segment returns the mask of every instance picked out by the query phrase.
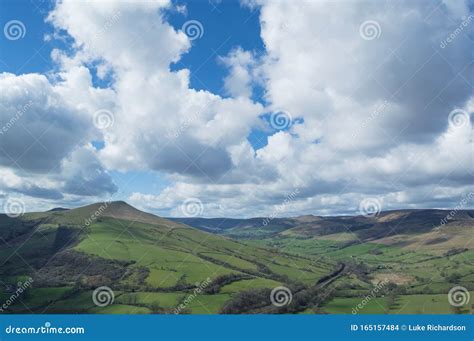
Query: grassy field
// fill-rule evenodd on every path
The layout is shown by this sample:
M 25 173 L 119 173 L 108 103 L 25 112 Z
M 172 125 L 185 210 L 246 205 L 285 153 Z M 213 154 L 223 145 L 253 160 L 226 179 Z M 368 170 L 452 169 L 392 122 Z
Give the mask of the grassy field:
M 327 313 L 336 314 L 352 314 L 352 312 L 362 300 L 361 298 L 335 298 L 323 307 L 323 311 Z M 364 307 L 356 312 L 359 314 L 385 314 L 388 309 L 387 303 L 387 299 L 383 298 L 374 298 L 367 303 Z
M 218 314 L 223 304 L 232 296 L 228 294 L 217 294 L 215 295 L 201 295 L 197 297 L 190 303 L 188 307 L 191 311 L 191 313 L 196 314 Z
M 89 310 L 88 309 L 88 313 L 97 314 L 149 314 L 152 312 L 149 308 L 129 305 L 114 304 L 109 306 L 103 307 L 96 307 Z
M 221 288 L 220 293 L 232 294 L 233 293 L 239 292 L 250 289 L 269 288 L 273 288 L 281 285 L 281 283 L 267 279 L 257 278 L 255 279 L 243 280 L 231 283 Z
M 183 293 L 147 292 L 139 292 L 137 293 L 127 293 L 119 296 L 115 302 L 124 304 L 133 305 L 155 305 L 160 307 L 169 308 L 175 308 L 184 297 L 186 295 Z
M 313 258 L 214 235 L 148 215 L 143 217 L 138 213 L 133 221 L 128 220 L 134 211 L 122 206 L 120 211 L 110 213 L 84 223 L 94 212 L 95 207 L 23 217 L 26 222 L 34 218 L 37 225 L 30 223 L 25 234 L 12 237 L 12 243 L 0 246 L 0 261 L 4 264 L 1 269 L 2 277 L 14 283 L 31 273 L 30 264 L 38 270 L 34 275 L 35 281 L 31 289 L 8 309 L 12 312 L 24 312 L 23 304 L 35 311 L 58 312 L 79 312 L 132 313 L 131 307 L 137 307 L 136 313 L 170 312 L 201 283 L 209 282 L 213 292 L 202 293 L 186 306 L 186 312 L 197 313 L 218 313 L 224 302 L 245 289 L 271 288 L 282 283 L 304 283 L 311 286 L 334 269 L 334 263 L 322 262 Z M 116 295 L 113 305 L 103 308 L 95 306 L 92 301 L 92 289 L 103 285 L 111 287 Z M 22 259 L 28 260 L 28 265 Z
M 444 244 L 432 250 L 425 245 L 415 248 L 392 242 L 397 238 L 359 243 L 351 233 L 336 233 L 332 235 L 300 237 L 292 228 L 277 236 L 240 240 L 236 240 L 202 231 L 138 211 L 121 202 L 117 207 L 110 207 L 98 218 L 86 220 L 98 209 L 97 205 L 64 212 L 26 214 L 20 221 L 4 217 L 0 218 L 1 235 L 8 243 L 0 244 L 0 273 L 3 285 L 0 289 L 0 299 L 5 302 L 12 296 L 11 288 L 31 277 L 35 280 L 6 310 L 10 313 L 82 313 L 133 314 L 174 313 L 178 306 L 184 307 L 179 313 L 206 314 L 219 313 L 228 302 L 238 302 L 243 292 L 256 297 L 280 285 L 292 288 L 298 306 L 292 310 L 296 313 L 350 313 L 379 283 L 385 283 L 382 291 L 356 313 L 468 313 L 467 307 L 454 311 L 447 301 L 447 293 L 453 286 L 460 285 L 474 291 L 474 252 L 471 248 L 450 249 Z M 93 289 L 106 285 L 114 291 L 114 303 L 103 308 L 96 306 L 92 299 Z M 325 292 L 324 298 L 307 307 L 301 303 L 309 292 L 316 294 Z
M 393 305 L 389 306 L 387 297 L 379 297 L 370 299 L 367 304 L 363 304 L 361 309 L 357 309 L 357 306 L 363 302 L 363 298 L 335 298 L 322 308 L 324 312 L 335 314 L 424 314 L 451 314 L 454 312 L 453 308 L 449 303 L 448 298 L 446 294 L 434 294 L 430 295 L 402 295 L 396 299 Z M 474 292 L 470 292 L 471 299 L 465 308 L 461 309 L 460 313 L 471 313 L 469 308 L 474 302 Z

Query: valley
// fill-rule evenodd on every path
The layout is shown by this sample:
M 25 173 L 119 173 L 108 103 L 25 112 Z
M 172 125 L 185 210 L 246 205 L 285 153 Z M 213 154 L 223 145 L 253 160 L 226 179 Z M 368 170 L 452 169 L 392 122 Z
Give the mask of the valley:
M 136 209 L 124 202 L 105 202 L 74 209 L 25 214 L 15 219 L 0 214 L 0 298 L 2 302 L 13 301 L 1 313 L 50 313 L 173 314 L 180 305 L 179 314 L 247 314 L 252 313 L 331 314 L 372 313 L 405 314 L 470 313 L 474 295 L 473 211 L 460 211 L 447 225 L 439 223 L 449 211 L 435 210 L 412 210 L 385 212 L 376 217 L 326 217 L 306 216 L 291 218 L 274 218 L 264 227 L 261 218 L 244 219 L 162 218 Z M 448 293 L 454 286 L 461 286 L 470 291 L 471 301 L 455 308 L 448 302 Z M 285 287 L 291 293 L 287 303 L 280 306 L 271 300 L 273 288 Z M 97 288 L 108 287 L 112 293 L 105 305 L 97 304 L 92 298 Z M 19 283 L 26 283 L 31 277 L 31 285 L 13 300 Z

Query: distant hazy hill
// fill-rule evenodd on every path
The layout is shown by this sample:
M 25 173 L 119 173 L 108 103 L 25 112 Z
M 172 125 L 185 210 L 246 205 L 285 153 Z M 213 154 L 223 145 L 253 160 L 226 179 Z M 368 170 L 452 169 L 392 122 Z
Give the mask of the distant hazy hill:
M 295 227 L 300 222 L 295 218 L 278 218 L 271 220 L 265 220 L 265 218 L 234 219 L 232 218 L 167 218 L 173 221 L 178 222 L 209 232 L 238 237 L 255 237 L 261 234 L 263 236 L 272 235 Z
M 454 242 L 456 246 L 467 236 L 474 233 L 474 210 L 459 210 L 448 221 L 449 210 L 424 209 L 422 210 L 402 210 L 382 212 L 375 217 L 353 216 L 316 216 L 308 215 L 296 217 L 267 219 L 263 218 L 239 219 L 216 218 L 212 219 L 200 218 L 176 218 L 171 220 L 183 223 L 196 228 L 232 237 L 248 239 L 275 237 L 293 237 L 304 238 L 319 237 L 331 240 L 342 240 L 375 241 L 385 244 L 407 246 L 423 239 L 434 248 L 448 241 Z
M 49 212 L 56 212 L 69 210 L 67 208 L 57 207 L 55 208 L 54 208 L 48 211 Z

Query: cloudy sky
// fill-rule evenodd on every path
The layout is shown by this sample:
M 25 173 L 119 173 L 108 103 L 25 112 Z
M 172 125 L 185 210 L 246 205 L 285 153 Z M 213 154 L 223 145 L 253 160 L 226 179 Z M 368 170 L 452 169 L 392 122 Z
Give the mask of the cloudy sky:
M 473 201 L 463 199 L 474 191 L 474 106 L 473 83 L 474 2 L 459 0 L 395 1 L 283 1 L 279 0 L 205 1 L 63 1 L 26 0 L 1 2 L 0 20 L 3 30 L 0 39 L 0 196 L 3 211 L 20 208 L 27 211 L 44 210 L 58 206 L 73 207 L 102 200 L 124 200 L 140 208 L 164 216 L 189 215 L 243 217 L 273 215 L 287 216 L 303 214 L 358 214 L 364 209 L 433 208 L 474 207 Z

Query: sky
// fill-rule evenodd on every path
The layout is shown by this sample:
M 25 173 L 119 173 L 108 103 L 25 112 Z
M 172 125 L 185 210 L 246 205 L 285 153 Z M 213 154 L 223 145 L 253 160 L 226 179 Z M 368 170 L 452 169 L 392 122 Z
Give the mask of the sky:
M 235 217 L 317 215 L 372 215 L 385 210 L 416 208 L 474 209 L 473 74 L 474 2 L 461 0 L 381 1 L 350 1 L 212 0 L 87 1 L 4 0 L 0 4 L 0 151 L 0 210 L 11 215 L 60 207 L 70 208 L 107 200 L 123 200 L 143 210 L 163 216 Z

